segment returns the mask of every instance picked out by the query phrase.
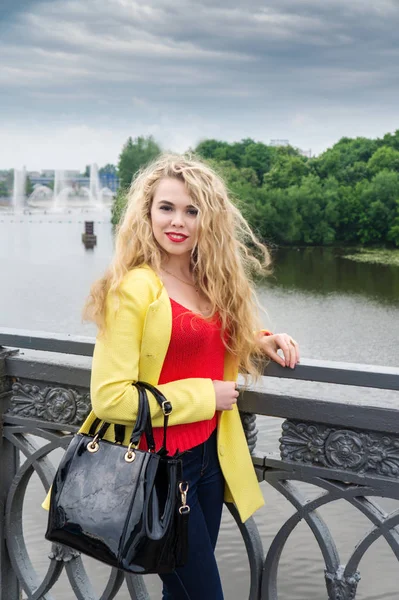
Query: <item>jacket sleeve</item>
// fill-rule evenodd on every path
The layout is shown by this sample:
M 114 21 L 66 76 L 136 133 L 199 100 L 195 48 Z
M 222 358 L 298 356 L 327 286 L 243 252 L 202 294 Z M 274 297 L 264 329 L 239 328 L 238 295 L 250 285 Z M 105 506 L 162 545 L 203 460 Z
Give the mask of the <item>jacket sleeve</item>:
M 102 420 L 125 425 L 130 425 L 136 420 L 138 404 L 138 391 L 132 384 L 139 379 L 140 350 L 144 325 L 149 305 L 155 300 L 154 291 L 145 275 L 131 271 L 121 283 L 119 307 L 115 312 L 113 296 L 109 295 L 106 302 L 106 331 L 97 337 L 93 358 L 91 378 L 91 401 L 94 414 Z M 169 424 L 173 425 L 211 419 L 215 412 L 215 392 L 211 379 L 201 378 L 190 378 L 175 381 L 157 386 L 160 390 L 173 405 L 173 410 L 169 418 Z M 153 396 L 148 394 L 153 426 L 158 427 L 163 425 L 163 413 Z

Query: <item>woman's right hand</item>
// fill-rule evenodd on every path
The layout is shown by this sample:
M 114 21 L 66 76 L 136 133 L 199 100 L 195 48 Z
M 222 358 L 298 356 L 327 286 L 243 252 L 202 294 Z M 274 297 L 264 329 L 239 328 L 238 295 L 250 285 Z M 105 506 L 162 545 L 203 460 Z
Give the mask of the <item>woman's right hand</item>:
M 236 387 L 236 383 L 232 381 L 226 381 L 214 380 L 213 383 L 215 391 L 216 403 L 216 410 L 220 411 L 229 410 L 233 409 L 234 404 L 236 404 L 239 393 Z

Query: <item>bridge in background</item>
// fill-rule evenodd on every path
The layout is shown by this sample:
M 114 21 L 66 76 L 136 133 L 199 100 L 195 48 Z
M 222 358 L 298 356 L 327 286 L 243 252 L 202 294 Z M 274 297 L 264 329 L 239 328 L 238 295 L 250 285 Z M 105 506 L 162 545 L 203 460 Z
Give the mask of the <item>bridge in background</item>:
M 120 183 L 119 179 L 116 174 L 108 173 L 106 174 L 99 174 L 100 186 L 109 188 L 112 192 L 116 192 L 119 188 Z M 33 185 L 37 184 L 42 185 L 53 185 L 55 177 L 53 176 L 37 176 L 29 175 L 29 179 Z M 76 184 L 80 187 L 90 187 L 90 177 L 79 177 L 71 176 L 71 181 Z

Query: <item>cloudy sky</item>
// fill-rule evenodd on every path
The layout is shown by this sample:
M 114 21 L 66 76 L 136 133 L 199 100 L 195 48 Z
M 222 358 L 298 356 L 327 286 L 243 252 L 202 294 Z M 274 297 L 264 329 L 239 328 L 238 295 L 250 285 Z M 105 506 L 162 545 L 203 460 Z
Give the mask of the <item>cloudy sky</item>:
M 162 0 L 0 0 L 0 169 L 26 165 L 28 169 L 57 168 L 81 169 L 90 162 L 116 162 L 123 143 L 130 136 L 153 134 L 165 149 L 183 151 L 207 136 L 232 141 L 248 137 L 267 143 L 272 139 L 287 139 L 294 145 L 318 154 L 344 136 L 378 137 L 399 127 L 399 0 Z

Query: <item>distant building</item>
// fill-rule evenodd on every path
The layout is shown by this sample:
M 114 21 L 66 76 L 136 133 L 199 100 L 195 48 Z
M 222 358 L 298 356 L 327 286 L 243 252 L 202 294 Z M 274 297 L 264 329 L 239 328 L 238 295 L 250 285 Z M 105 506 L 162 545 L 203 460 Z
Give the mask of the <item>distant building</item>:
M 85 177 L 80 175 L 79 171 L 63 171 L 63 186 L 69 185 L 90 188 L 90 177 Z M 47 170 L 40 173 L 33 171 L 27 173 L 30 180 L 33 185 L 39 184 L 47 186 L 54 183 L 55 178 L 55 174 L 54 170 L 52 176 L 50 170 Z M 119 178 L 113 173 L 99 174 L 100 188 L 106 187 L 114 193 L 116 193 L 119 187 Z
M 283 139 L 272 139 L 274 140 L 270 140 L 270 146 L 289 146 L 289 140 Z
M 119 187 L 119 178 L 113 173 L 108 173 L 104 174 L 99 174 L 101 185 L 102 187 L 106 187 L 110 189 L 112 192 L 116 193 Z

